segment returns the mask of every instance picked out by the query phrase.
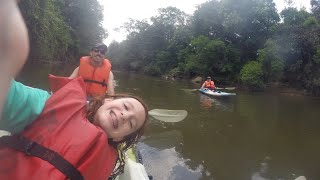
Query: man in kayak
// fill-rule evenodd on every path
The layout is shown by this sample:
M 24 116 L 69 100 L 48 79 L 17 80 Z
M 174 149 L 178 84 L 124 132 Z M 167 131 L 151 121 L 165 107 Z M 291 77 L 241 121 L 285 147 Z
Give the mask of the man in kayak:
M 90 56 L 85 56 L 80 58 L 80 64 L 72 73 L 69 78 L 72 79 L 81 76 L 85 80 L 86 86 L 87 95 L 92 97 L 106 94 L 110 95 L 114 95 L 114 86 L 113 81 L 114 77 L 111 68 L 111 64 L 108 59 L 105 58 L 105 54 L 107 51 L 107 46 L 102 43 L 98 43 L 92 47 L 90 52 Z
M 214 81 L 212 81 L 210 76 L 208 76 L 206 81 L 202 84 L 201 89 L 205 89 L 203 88 L 209 89 L 213 91 L 215 91 L 216 87 L 215 86 Z

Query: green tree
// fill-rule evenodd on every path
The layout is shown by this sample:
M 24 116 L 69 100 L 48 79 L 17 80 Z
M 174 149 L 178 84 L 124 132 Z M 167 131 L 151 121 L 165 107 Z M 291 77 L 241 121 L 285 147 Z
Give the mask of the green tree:
M 185 59 L 186 66 L 184 71 L 188 76 L 192 76 L 196 74 L 204 75 L 205 74 L 218 74 L 223 71 L 229 69 L 224 66 L 228 64 L 227 53 L 227 48 L 224 43 L 220 40 L 214 39 L 216 40 L 211 40 L 207 37 L 203 36 L 200 36 L 191 40 L 190 46 L 180 52 L 180 58 Z
M 283 70 L 284 66 L 284 64 L 278 52 L 279 47 L 273 40 L 269 39 L 266 43 L 265 48 L 260 50 L 258 50 L 259 55 L 257 60 L 261 63 L 261 67 L 263 72 L 264 82 L 267 83 L 273 81 L 279 81 L 282 77 Z
M 263 79 L 263 73 L 261 65 L 261 63 L 256 61 L 249 61 L 241 70 L 240 75 L 240 79 L 243 84 L 251 88 L 252 89 L 259 89 L 263 87 L 264 86 Z
M 66 55 L 70 46 L 71 46 L 73 42 L 70 34 L 70 30 L 67 24 L 66 24 L 59 8 L 53 0 L 47 0 L 43 1 L 39 0 L 32 1 L 23 1 L 19 4 L 27 26 L 29 30 L 29 34 L 31 41 L 31 48 L 30 59 L 33 61 L 39 61 L 53 63 L 59 61 L 63 61 L 67 60 Z
M 195 30 L 195 34 L 209 35 L 213 38 L 219 38 L 226 43 L 231 43 L 238 46 L 241 50 L 241 60 L 244 62 L 249 59 L 255 59 L 258 49 L 262 48 L 265 42 L 272 34 L 271 28 L 280 20 L 276 10 L 275 5 L 272 0 L 244 0 L 240 1 L 234 0 L 225 0 L 223 1 L 209 1 L 201 5 L 194 14 L 193 22 L 193 26 Z
M 197 9 L 194 13 L 192 17 L 192 22 L 191 27 L 195 37 L 202 35 L 206 36 L 210 36 L 209 35 L 213 38 L 217 38 L 224 37 L 225 29 L 223 25 L 223 7 L 220 1 L 216 0 L 212 0 L 199 5 Z
M 128 33 L 127 38 L 123 43 L 126 50 L 121 54 L 126 54 L 122 56 L 125 60 L 123 62 L 130 64 L 127 68 L 136 70 L 155 75 L 160 75 L 160 73 L 153 73 L 157 71 L 167 73 L 171 68 L 175 68 L 178 64 L 176 51 L 178 51 L 189 43 L 190 37 L 186 33 L 189 31 L 185 27 L 188 22 L 188 15 L 174 7 L 168 7 L 166 8 L 159 8 L 159 14 L 150 18 L 151 24 L 150 24 L 145 20 L 142 21 L 130 19 L 129 22 L 125 23 L 123 27 Z
M 295 8 L 289 7 L 291 8 L 284 9 L 281 13 L 281 15 L 283 19 L 284 24 L 289 25 L 301 25 L 310 15 L 307 11 L 303 10 L 298 10 Z
M 316 16 L 319 20 L 320 16 L 320 0 L 312 0 L 310 1 L 312 13 L 315 15 L 315 18 Z
M 103 28 L 102 24 L 103 18 L 103 7 L 99 4 L 98 0 L 56 0 L 62 12 L 66 22 L 71 29 L 72 36 L 74 40 L 73 46 L 71 50 L 72 50 L 75 55 L 79 54 L 87 54 L 94 43 L 100 42 L 108 36 L 107 31 Z

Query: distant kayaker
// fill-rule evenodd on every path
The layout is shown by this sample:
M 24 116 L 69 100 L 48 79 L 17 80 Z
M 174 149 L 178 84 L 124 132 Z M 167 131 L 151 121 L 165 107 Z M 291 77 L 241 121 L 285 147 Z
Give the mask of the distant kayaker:
M 108 178 L 111 173 L 118 174 L 124 169 L 124 150 L 139 140 L 147 120 L 148 111 L 145 105 L 139 98 L 123 95 L 112 96 L 108 95 L 94 98 L 87 107 L 86 100 L 85 84 L 82 78 L 71 79 L 60 77 L 51 76 L 50 81 L 53 91 L 52 95 L 43 90 L 29 87 L 12 80 L 26 61 L 29 51 L 28 33 L 15 0 L 0 1 L 0 79 L 0 103 L 2 112 L 0 120 L 0 128 L 7 135 L 0 137 L 0 179 L 96 179 L 100 180 Z M 115 163 L 120 166 L 114 170 Z
M 215 90 L 216 88 L 214 82 L 215 81 L 212 81 L 210 76 L 208 76 L 205 82 L 202 84 L 201 89 L 207 88 L 205 89 Z
M 107 94 L 114 95 L 114 86 L 113 81 L 114 77 L 111 68 L 111 64 L 109 60 L 105 58 L 105 54 L 107 51 L 107 46 L 102 43 L 98 43 L 91 48 L 90 52 L 90 56 L 85 56 L 80 58 L 80 64 L 72 73 L 69 78 L 83 77 L 86 84 L 86 91 L 88 96 L 94 96 Z

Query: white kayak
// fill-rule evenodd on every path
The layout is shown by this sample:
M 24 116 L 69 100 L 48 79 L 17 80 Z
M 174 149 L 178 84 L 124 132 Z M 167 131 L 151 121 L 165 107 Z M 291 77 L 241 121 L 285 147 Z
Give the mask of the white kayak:
M 211 96 L 232 96 L 237 94 L 235 93 L 231 93 L 219 91 L 214 91 L 207 89 L 199 89 L 199 91 L 203 94 Z

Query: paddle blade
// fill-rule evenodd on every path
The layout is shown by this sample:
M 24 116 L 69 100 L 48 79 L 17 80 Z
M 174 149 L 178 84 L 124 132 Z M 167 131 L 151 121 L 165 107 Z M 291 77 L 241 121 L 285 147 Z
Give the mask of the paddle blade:
M 149 115 L 158 120 L 166 122 L 177 122 L 181 121 L 186 118 L 186 117 L 188 113 L 186 110 L 176 110 L 158 109 L 154 109 L 149 111 Z
M 181 89 L 182 91 L 189 92 L 195 92 L 199 90 L 197 89 Z
M 220 90 L 225 90 L 223 89 L 228 90 L 235 90 L 236 87 L 228 87 L 222 88 L 218 87 L 215 89 Z
M 235 87 L 228 87 L 224 88 L 227 90 L 235 90 Z

